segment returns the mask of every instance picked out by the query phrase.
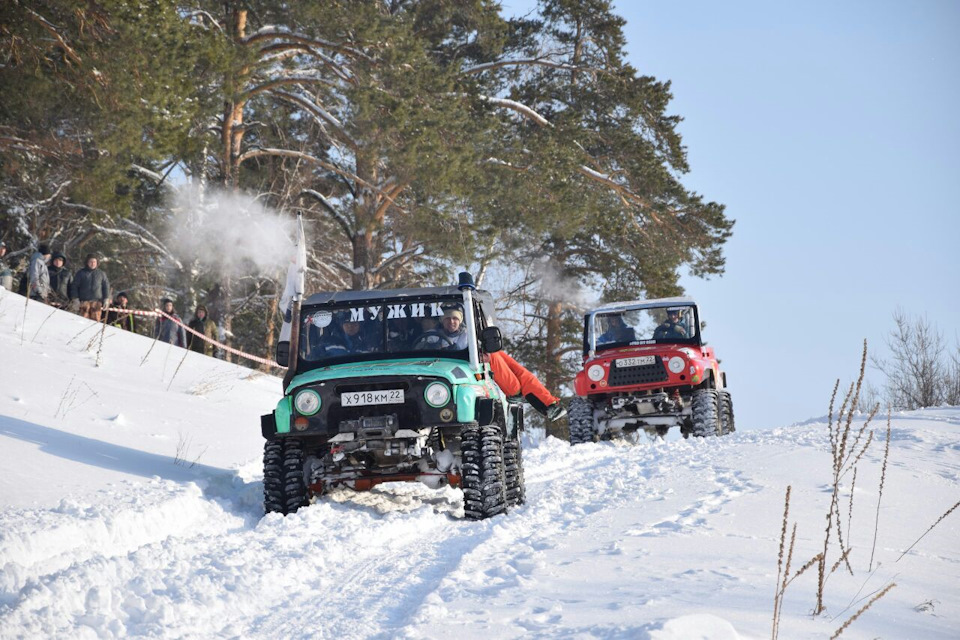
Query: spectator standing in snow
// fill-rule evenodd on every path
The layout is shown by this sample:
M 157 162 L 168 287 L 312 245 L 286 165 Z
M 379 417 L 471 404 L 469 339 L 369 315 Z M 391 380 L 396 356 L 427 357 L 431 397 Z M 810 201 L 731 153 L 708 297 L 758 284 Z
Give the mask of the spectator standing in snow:
M 106 320 L 107 324 L 136 333 L 136 323 L 135 316 L 126 309 L 128 309 L 129 299 L 126 293 L 120 292 L 116 296 L 108 311 Z
M 0 241 L 0 286 L 10 291 L 13 291 L 13 272 L 7 264 L 5 256 L 7 252 L 7 247 L 4 241 Z
M 166 298 L 162 300 L 161 307 L 164 312 L 169 318 L 162 316 L 158 317 L 154 334 L 157 339 L 186 349 L 187 345 L 186 330 L 181 326 L 182 320 L 176 312 L 172 300 Z
M 28 284 L 28 294 L 30 298 L 46 302 L 50 293 L 50 277 L 48 267 L 51 255 L 51 252 L 46 244 L 40 244 L 35 253 L 31 256 L 27 272 Z
M 86 266 L 77 272 L 73 280 L 73 287 L 70 293 L 71 304 L 77 300 L 80 315 L 99 322 L 102 308 L 109 302 L 109 281 L 103 270 L 98 269 L 98 260 L 95 254 L 87 254 L 85 262 Z
M 203 305 L 197 305 L 193 319 L 188 323 L 188 327 L 214 341 L 217 336 L 217 332 L 216 325 L 207 316 L 207 308 Z M 214 354 L 214 345 L 202 339 L 191 333 L 187 335 L 189 349 L 212 357 Z
M 538 380 L 534 374 L 521 365 L 503 350 L 489 354 L 489 363 L 495 381 L 508 397 L 523 396 L 533 408 L 553 422 L 567 414 L 559 399 L 552 395 L 546 387 Z
M 48 268 L 51 294 L 50 299 L 50 303 L 55 306 L 62 308 L 67 306 L 69 302 L 69 289 L 73 282 L 73 277 L 70 271 L 66 266 L 66 258 L 61 252 L 54 252 L 51 259 L 51 263 Z

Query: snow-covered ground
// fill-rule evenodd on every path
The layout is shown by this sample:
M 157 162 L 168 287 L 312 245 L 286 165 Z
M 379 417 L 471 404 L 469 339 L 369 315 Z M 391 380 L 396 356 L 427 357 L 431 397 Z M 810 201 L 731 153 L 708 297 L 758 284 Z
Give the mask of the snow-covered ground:
M 502 517 L 478 523 L 463 521 L 459 492 L 412 485 L 385 485 L 367 493 L 339 492 L 291 516 L 262 515 L 259 416 L 276 404 L 279 380 L 192 353 L 157 344 L 148 339 L 107 328 L 97 368 L 98 329 L 82 318 L 31 303 L 24 314 L 23 298 L 3 291 L 0 307 L 0 638 L 103 638 L 133 636 L 173 638 L 582 638 L 769 638 L 785 489 L 792 484 L 790 523 L 799 523 L 793 570 L 822 550 L 831 463 L 825 420 L 707 440 L 570 446 L 555 440 L 528 439 L 525 455 L 529 503 Z M 898 562 L 900 555 L 960 498 L 960 408 L 895 415 L 873 570 L 869 571 L 883 445 L 870 447 L 856 479 L 850 532 L 852 576 L 843 567 L 828 577 L 825 615 L 814 618 L 816 571 L 804 573 L 785 593 L 780 638 L 827 638 L 888 582 L 898 585 L 843 632 L 843 638 L 957 638 L 960 627 L 960 511 L 949 515 Z M 843 524 L 847 530 L 850 484 L 843 486 Z M 886 420 L 876 420 L 881 441 Z

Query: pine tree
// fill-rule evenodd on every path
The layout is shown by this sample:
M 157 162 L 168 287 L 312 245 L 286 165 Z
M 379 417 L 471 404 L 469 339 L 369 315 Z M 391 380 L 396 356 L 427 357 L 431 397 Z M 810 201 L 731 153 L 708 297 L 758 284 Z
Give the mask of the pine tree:
M 511 120 L 511 133 L 502 137 L 509 143 L 491 151 L 504 175 L 498 185 L 502 198 L 514 208 L 491 207 L 492 225 L 508 229 L 517 237 L 502 244 L 519 263 L 540 262 L 540 289 L 535 296 L 533 314 L 543 320 L 533 324 L 519 348 L 543 374 L 546 385 L 556 392 L 579 361 L 580 310 L 570 306 L 568 294 L 558 295 L 574 284 L 600 291 L 605 299 L 679 294 L 678 271 L 682 265 L 698 276 L 723 272 L 722 246 L 731 233 L 732 222 L 724 216 L 724 208 L 685 188 L 679 178 L 690 169 L 677 127 L 681 119 L 667 111 L 671 97 L 669 84 L 641 74 L 625 61 L 623 24 L 606 0 L 542 0 L 535 44 L 527 49 L 526 56 L 496 68 L 515 67 L 509 97 L 524 107 L 524 121 Z

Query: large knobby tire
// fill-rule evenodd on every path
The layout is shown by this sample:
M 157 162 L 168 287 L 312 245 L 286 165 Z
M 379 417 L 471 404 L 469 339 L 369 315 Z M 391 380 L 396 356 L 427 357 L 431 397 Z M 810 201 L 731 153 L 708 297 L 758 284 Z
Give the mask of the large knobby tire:
M 303 474 L 303 449 L 299 440 L 291 438 L 267 441 L 264 446 L 264 513 L 280 513 L 284 515 L 296 512 L 299 508 L 308 504 L 307 490 Z
M 597 432 L 593 415 L 593 406 L 587 399 L 580 397 L 574 397 L 571 401 L 568 410 L 569 440 L 572 445 L 596 441 Z
M 520 441 L 519 432 L 515 432 L 513 437 L 507 440 L 504 446 L 505 495 L 507 506 L 521 505 L 525 503 L 525 485 L 522 455 L 522 446 Z
M 483 427 L 471 425 L 464 428 L 461 433 L 462 476 L 461 483 L 464 499 L 464 510 L 466 519 L 481 520 L 502 513 L 506 510 L 506 486 L 504 456 L 504 445 L 501 427 L 495 424 Z
M 691 410 L 691 417 L 692 423 L 690 434 L 696 437 L 704 437 L 722 435 L 721 428 L 719 398 L 719 392 L 714 389 L 699 389 L 693 392 Z
M 722 435 L 729 434 L 735 432 L 735 425 L 734 414 L 731 395 L 727 390 L 719 390 L 720 408 L 720 415 L 722 430 Z

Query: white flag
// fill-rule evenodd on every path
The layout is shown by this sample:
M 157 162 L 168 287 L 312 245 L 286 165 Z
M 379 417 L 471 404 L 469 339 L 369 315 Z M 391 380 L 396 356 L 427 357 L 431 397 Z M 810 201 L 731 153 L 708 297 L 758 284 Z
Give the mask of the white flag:
M 305 287 L 306 257 L 305 235 L 301 213 L 297 213 L 297 225 L 295 251 L 288 267 L 285 286 L 279 305 L 284 321 L 281 331 L 280 341 L 289 340 L 290 334 L 291 311 L 293 302 L 300 301 L 303 296 Z

